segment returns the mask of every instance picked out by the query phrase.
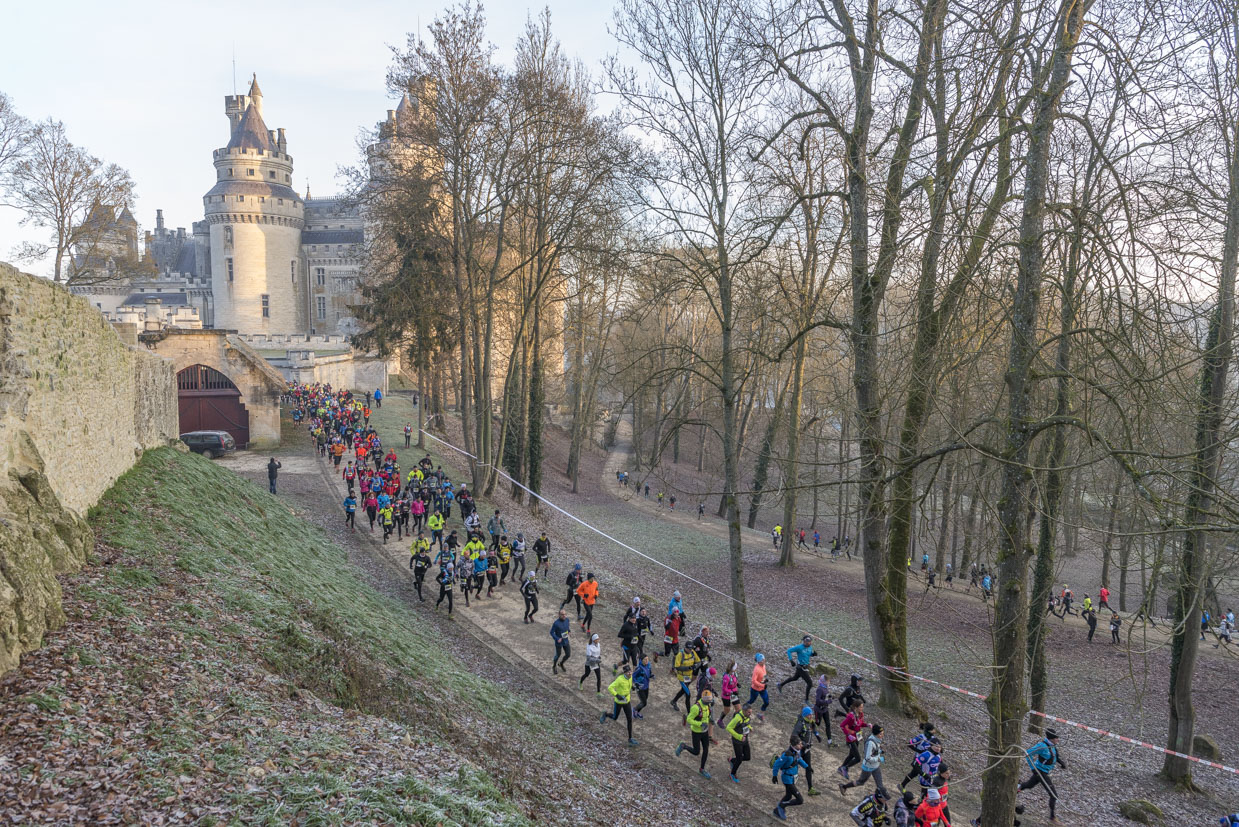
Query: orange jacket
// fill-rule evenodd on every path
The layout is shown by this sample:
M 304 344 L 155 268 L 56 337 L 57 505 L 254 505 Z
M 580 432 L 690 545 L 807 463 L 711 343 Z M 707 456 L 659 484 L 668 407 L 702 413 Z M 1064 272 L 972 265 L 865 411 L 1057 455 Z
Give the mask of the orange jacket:
M 586 580 L 578 586 L 576 592 L 582 599 L 586 605 L 591 606 L 595 604 L 598 593 L 598 585 L 596 581 Z
M 751 688 L 759 692 L 766 688 L 766 680 L 767 670 L 764 663 L 756 663 L 753 669 L 751 679 Z

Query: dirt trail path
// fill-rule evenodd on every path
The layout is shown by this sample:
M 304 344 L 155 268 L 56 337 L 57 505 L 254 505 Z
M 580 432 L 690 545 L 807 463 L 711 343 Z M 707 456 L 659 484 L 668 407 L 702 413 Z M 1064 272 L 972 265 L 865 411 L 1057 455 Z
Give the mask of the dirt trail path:
M 662 785 L 690 784 L 694 795 L 715 796 L 728 807 L 743 806 L 735 815 L 739 824 L 764 822 L 780 791 L 768 781 L 766 761 L 784 743 L 797 707 L 789 697 L 773 698 L 767 723 L 755 732 L 754 761 L 741 769 L 742 785 L 728 782 L 726 763 L 731 751 L 724 732 L 709 758 L 713 781 L 700 780 L 688 755 L 676 761 L 672 751 L 685 731 L 666 705 L 676 686 L 663 665 L 657 669 L 647 720 L 636 722 L 635 735 L 641 745 L 628 748 L 622 722 L 597 725 L 604 738 L 614 738 L 617 762 L 630 764 Z M 465 608 L 457 602 L 457 623 L 439 625 L 472 636 L 510 663 L 517 680 L 533 681 L 542 692 L 550 691 L 580 712 L 582 725 L 589 726 L 610 702 L 571 686 L 583 663 L 581 632 L 576 628 L 572 665 L 577 673 L 555 678 L 548 673 L 552 648 L 547 629 L 561 598 L 563 565 L 572 558 L 591 560 L 616 574 L 613 550 L 600 550 L 595 537 L 563 520 L 551 519 L 552 536 L 559 543 L 552 555 L 552 573 L 535 626 L 526 626 L 517 619 L 524 609 L 515 588 L 504 586 L 499 597 Z M 597 458 L 593 473 L 601 475 L 601 489 L 616 499 L 560 492 L 555 495 L 565 507 L 599 518 L 607 529 L 627 538 L 624 526 L 635 517 L 652 525 L 667 525 L 665 542 L 676 543 L 691 535 L 708 539 L 688 552 L 680 550 L 680 560 L 700 561 L 709 580 L 714 562 L 724 560 L 726 525 L 710 515 L 698 523 L 693 502 L 687 512 L 674 513 L 617 486 L 614 473 L 625 466 L 631 443 L 631 427 L 619 429 L 616 450 Z M 801 598 L 795 609 L 813 618 L 829 615 L 841 623 L 839 612 L 857 619 L 863 616 L 862 572 L 860 563 L 801 553 L 794 573 L 774 566 L 769 538 L 764 533 L 745 529 L 748 586 L 764 583 L 768 599 L 794 587 Z M 1051 639 L 1055 664 L 1061 664 L 1062 695 L 1054 707 L 1088 716 L 1093 700 L 1081 707 L 1067 696 L 1076 685 L 1084 688 L 1091 699 L 1103 698 L 1103 706 L 1093 712 L 1101 725 L 1111 722 L 1118 697 L 1106 695 L 1111 681 L 1097 682 L 1102 672 L 1120 676 L 1130 667 L 1129 658 L 1116 647 L 1080 647 L 1083 632 L 1072 630 Z M 978 599 L 942 588 L 927 596 L 917 592 L 916 578 L 909 584 L 912 619 L 922 637 L 934 628 L 930 644 L 947 640 L 956 652 L 988 643 L 986 609 Z M 1100 783 L 1118 797 L 1133 797 L 1148 783 L 1153 761 L 1148 755 L 1116 752 L 1112 742 L 1093 743 L 1077 735 L 1070 745 L 1077 764 L 1090 765 L 1090 790 Z M 819 744 L 814 753 L 823 775 L 815 780 L 822 794 L 793 811 L 792 823 L 839 825 L 851 823 L 846 814 L 860 797 L 853 792 L 846 803 L 838 797 L 833 770 L 842 756 L 841 749 L 825 750 Z M 1073 778 L 1064 776 L 1065 810 L 1070 822 L 1078 816 L 1098 825 L 1122 824 L 1110 805 L 1089 799 Z M 974 704 L 933 693 L 928 695 L 937 715 L 961 732 L 982 732 L 984 725 Z M 604 590 L 596 616 L 606 666 L 618 646 L 612 635 L 624 606 L 614 602 L 614 586 Z M 380 543 L 358 541 L 408 588 L 407 543 L 384 546 Z M 634 594 L 657 594 L 666 581 L 663 570 L 638 564 L 619 569 Z M 529 519 L 525 508 L 509 501 L 505 488 L 482 508 L 499 507 L 526 532 L 546 521 Z M 888 746 L 887 785 L 898 781 L 904 756 L 898 736 Z M 960 779 L 961 810 L 974 813 L 979 780 L 969 774 Z M 964 770 L 979 768 L 981 759 L 970 742 L 952 741 L 953 754 L 967 759 Z M 726 610 L 725 602 L 698 595 L 704 613 L 717 623 Z M 460 458 L 431 444 L 455 480 L 462 478 Z M 941 670 L 941 665 L 922 652 L 930 675 L 954 681 L 965 676 Z M 784 635 L 769 628 L 756 630 L 765 643 L 777 646 Z M 411 409 L 409 399 L 392 399 L 390 404 L 401 421 Z M 653 550 L 659 548 L 657 534 L 652 537 L 647 525 L 633 528 Z M 1212 709 L 1203 710 L 1214 723 L 1214 731 L 1221 737 L 1228 728 Z M 1153 652 L 1145 665 L 1164 669 L 1162 652 Z M 342 498 L 342 484 L 330 473 L 323 480 Z M 403 444 L 389 424 L 383 432 L 388 444 Z M 849 646 L 865 651 L 864 635 L 854 634 Z M 827 656 L 846 670 L 853 663 L 845 656 Z M 1213 693 L 1203 685 L 1202 706 L 1210 706 Z M 1039 813 L 1030 813 L 1024 823 L 1040 825 Z M 1121 706 L 1131 714 L 1130 697 L 1123 697 Z M 1035 812 L 1045 809 L 1040 799 L 1032 805 Z M 675 545 L 663 547 L 666 554 L 674 554 Z M 450 527 L 460 527 L 455 514 Z M 561 686 L 559 693 L 545 687 Z M 1204 684 L 1212 683 L 1206 671 Z M 1195 815 L 1202 807 L 1191 805 Z M 1162 711 L 1155 706 L 1153 718 Z
M 673 753 L 679 741 L 692 739 L 680 713 L 671 710 L 668 701 L 678 687 L 665 659 L 656 667 L 649 705 L 643 711 L 644 719 L 634 721 L 635 748 L 627 745 L 624 719 L 598 724 L 598 716 L 612 709 L 607 687 L 612 679 L 612 661 L 618 658 L 619 645 L 609 630 L 618 623 L 624 607 L 599 602 L 594 625 L 603 650 L 602 691 L 597 694 L 592 674 L 584 689 L 579 687 L 587 636 L 576 623 L 571 634 L 572 651 L 568 674 L 551 675 L 550 666 L 554 648 L 548 630 L 567 589 L 554 574 L 549 583 L 541 582 L 540 608 L 534 624 L 523 624 L 524 601 L 512 582 L 497 588 L 494 598 L 472 598 L 468 607 L 457 590 L 453 616 L 458 627 L 543 686 L 555 686 L 580 709 L 583 720 L 592 721 L 615 739 L 615 750 L 652 771 L 651 783 L 667 785 L 689 784 L 695 795 L 715 796 L 736 810 L 736 824 L 775 823 L 771 812 L 783 789 L 770 782 L 769 758 L 787 742 L 782 714 L 759 723 L 754 717 L 753 759 L 739 769 L 740 784 L 729 781 L 728 762 L 732 756 L 730 737 L 718 724 L 706 767 L 713 777 L 707 781 L 696 774 L 700 760 L 686 753 L 678 761 Z M 799 786 L 807 804 L 789 810 L 791 823 L 832 826 L 852 823 L 847 814 L 865 793 L 852 790 L 846 800 L 838 795 L 835 769 L 846 753 L 837 745 L 828 751 L 821 743 L 812 749 L 816 771 L 814 782 L 821 795 L 810 798 L 803 772 Z M 397 540 L 394 534 L 385 545 L 380 531 L 370 532 L 363 514 L 354 537 L 382 562 L 390 575 L 412 584 L 407 539 Z M 342 502 L 347 487 L 327 462 L 310 458 L 317 466 L 324 485 Z M 425 602 L 415 604 L 420 611 L 433 612 L 438 587 L 428 582 L 424 587 Z M 387 405 L 411 405 L 410 400 L 388 397 Z M 461 530 L 456 513 L 450 526 Z M 436 613 L 446 617 L 446 602 Z M 297 471 L 308 471 L 299 461 Z

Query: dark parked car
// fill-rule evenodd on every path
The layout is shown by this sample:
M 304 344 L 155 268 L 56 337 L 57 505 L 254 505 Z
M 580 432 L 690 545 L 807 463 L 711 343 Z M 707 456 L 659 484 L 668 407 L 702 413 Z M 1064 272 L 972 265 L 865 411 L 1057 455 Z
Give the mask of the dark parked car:
M 180 435 L 180 439 L 193 451 L 201 454 L 208 459 L 232 453 L 237 449 L 236 443 L 232 435 L 225 431 L 211 430 L 205 430 L 185 433 Z

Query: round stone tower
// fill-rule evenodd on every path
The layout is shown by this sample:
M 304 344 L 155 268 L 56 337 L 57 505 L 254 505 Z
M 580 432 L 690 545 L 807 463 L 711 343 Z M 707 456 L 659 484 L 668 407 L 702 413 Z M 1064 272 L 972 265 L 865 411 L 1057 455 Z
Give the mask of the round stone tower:
M 284 130 L 268 130 L 262 116 L 262 94 L 255 77 L 248 94 L 225 97 L 225 110 L 230 122 L 229 144 L 213 152 L 217 182 L 204 197 L 205 218 L 208 225 L 215 328 L 251 333 L 287 334 L 305 332 L 305 287 L 301 259 L 301 235 L 304 224 L 304 201 L 292 187 L 293 159 L 288 155 Z

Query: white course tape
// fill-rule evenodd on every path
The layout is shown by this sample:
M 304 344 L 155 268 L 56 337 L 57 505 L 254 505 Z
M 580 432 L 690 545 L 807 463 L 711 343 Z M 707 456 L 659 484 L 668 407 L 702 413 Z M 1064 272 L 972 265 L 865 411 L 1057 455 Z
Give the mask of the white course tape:
M 646 560 L 664 568 L 691 582 L 732 602 L 748 607 L 746 603 L 658 559 L 647 554 L 585 521 L 514 479 L 496 467 L 495 473 L 527 492 L 541 502 L 587 529 Z M 904 678 L 939 687 L 958 694 L 984 701 L 988 696 L 911 673 L 898 668 L 879 663 L 871 658 L 775 617 L 775 622 L 840 652 L 847 654 L 876 668 Z M 1172 750 L 1088 725 L 1031 709 L 1028 714 L 1100 735 L 1137 747 L 1175 756 L 1202 765 L 1239 775 L 1239 769 Z M 476 456 L 430 433 L 423 428 L 422 433 L 427 437 L 475 461 Z

